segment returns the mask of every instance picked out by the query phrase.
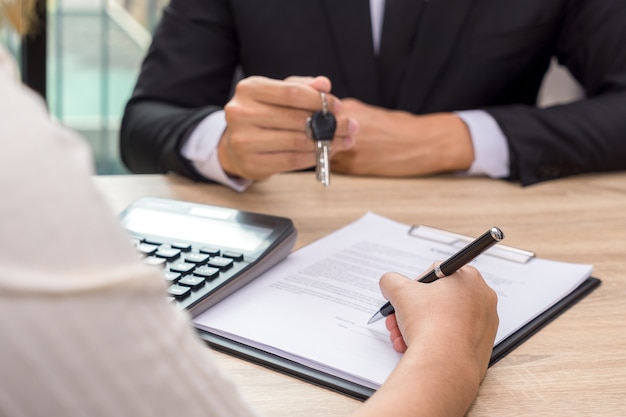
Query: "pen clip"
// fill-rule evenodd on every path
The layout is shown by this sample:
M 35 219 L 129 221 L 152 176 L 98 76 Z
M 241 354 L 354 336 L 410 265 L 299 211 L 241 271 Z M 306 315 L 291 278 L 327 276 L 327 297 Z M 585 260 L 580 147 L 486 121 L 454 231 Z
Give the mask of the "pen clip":
M 464 246 L 471 242 L 473 238 L 463 235 L 445 230 L 423 225 L 413 224 L 407 233 L 411 236 L 436 242 L 459 248 Z M 522 264 L 526 263 L 536 255 L 532 252 L 504 245 L 497 243 L 482 254 L 487 255 L 506 260 Z

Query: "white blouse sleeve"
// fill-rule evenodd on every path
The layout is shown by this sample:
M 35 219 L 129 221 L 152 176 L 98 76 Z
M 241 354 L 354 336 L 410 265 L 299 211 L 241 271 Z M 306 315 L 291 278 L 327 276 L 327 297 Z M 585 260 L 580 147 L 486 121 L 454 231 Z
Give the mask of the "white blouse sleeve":
M 197 338 L 186 314 L 177 311 L 166 302 L 164 284 L 158 271 L 142 264 L 117 220 L 90 180 L 91 160 L 86 146 L 76 135 L 50 120 L 43 101 L 21 85 L 0 65 L 0 235 L 0 372 L 4 382 L 0 391 L 0 416 L 198 416 L 241 417 L 258 415 L 241 396 L 231 380 L 217 368 L 207 347 Z M 0 47 L 0 64 L 6 64 L 9 55 Z

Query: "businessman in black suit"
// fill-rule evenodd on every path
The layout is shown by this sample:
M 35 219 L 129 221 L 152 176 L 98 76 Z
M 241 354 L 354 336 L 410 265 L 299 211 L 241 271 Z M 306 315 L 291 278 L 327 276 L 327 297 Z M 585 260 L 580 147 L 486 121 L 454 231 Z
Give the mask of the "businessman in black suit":
M 121 154 L 126 164 L 133 172 L 146 173 L 175 171 L 198 180 L 213 180 L 244 190 L 250 180 L 264 179 L 278 172 L 308 168 L 314 165 L 314 145 L 304 132 L 305 119 L 321 106 L 319 91 L 326 92 L 338 122 L 331 163 L 333 171 L 356 175 L 415 176 L 459 171 L 505 178 L 526 185 L 579 173 L 626 169 L 626 2 L 622 0 L 386 0 L 332 0 L 172 0 L 159 24 L 133 94 L 125 110 L 121 132 Z M 587 98 L 570 104 L 541 109 L 536 107 L 537 92 L 553 55 L 573 74 L 583 88 Z M 382 8 L 401 2 L 399 13 Z M 238 69 L 244 77 L 233 88 Z

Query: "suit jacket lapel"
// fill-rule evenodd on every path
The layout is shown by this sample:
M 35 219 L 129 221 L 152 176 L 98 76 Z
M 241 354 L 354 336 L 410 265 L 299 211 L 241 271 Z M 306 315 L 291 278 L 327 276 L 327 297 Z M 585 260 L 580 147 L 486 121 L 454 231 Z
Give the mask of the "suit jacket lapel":
M 404 83 L 398 104 L 398 108 L 420 113 L 424 111 L 425 101 L 430 93 L 436 93 L 432 89 L 446 62 L 465 22 L 473 0 L 426 0 L 422 9 L 415 46 L 410 59 Z
M 338 58 L 342 66 L 345 78 L 350 90 L 350 96 L 371 104 L 378 104 L 380 100 L 377 74 L 376 59 L 374 54 L 373 47 L 369 1 L 365 0 L 321 0 L 326 10 L 327 16 Z

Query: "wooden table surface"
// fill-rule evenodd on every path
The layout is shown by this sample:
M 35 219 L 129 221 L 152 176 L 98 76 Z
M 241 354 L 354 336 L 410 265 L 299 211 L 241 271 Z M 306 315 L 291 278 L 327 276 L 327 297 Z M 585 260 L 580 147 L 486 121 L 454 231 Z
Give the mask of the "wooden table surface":
M 325 189 L 315 181 L 311 172 L 278 175 L 267 181 L 257 183 L 241 194 L 219 185 L 194 183 L 176 176 L 145 175 L 129 176 L 99 176 L 93 178 L 115 211 L 119 211 L 135 199 L 144 196 L 171 198 L 284 216 L 292 219 L 299 233 L 296 248 L 320 238 L 371 211 L 408 224 L 423 224 L 477 237 L 489 226 L 500 226 L 506 234 L 506 245 L 531 250 L 541 257 L 558 260 L 594 264 L 594 275 L 602 280 L 602 285 L 491 368 L 468 415 L 473 416 L 626 416 L 626 173 L 572 177 L 523 188 L 516 184 L 488 179 L 447 176 L 418 179 L 388 179 L 333 176 L 331 186 Z M 343 416 L 358 407 L 359 401 L 233 357 L 216 353 L 218 360 L 240 385 L 245 395 L 267 416 Z

